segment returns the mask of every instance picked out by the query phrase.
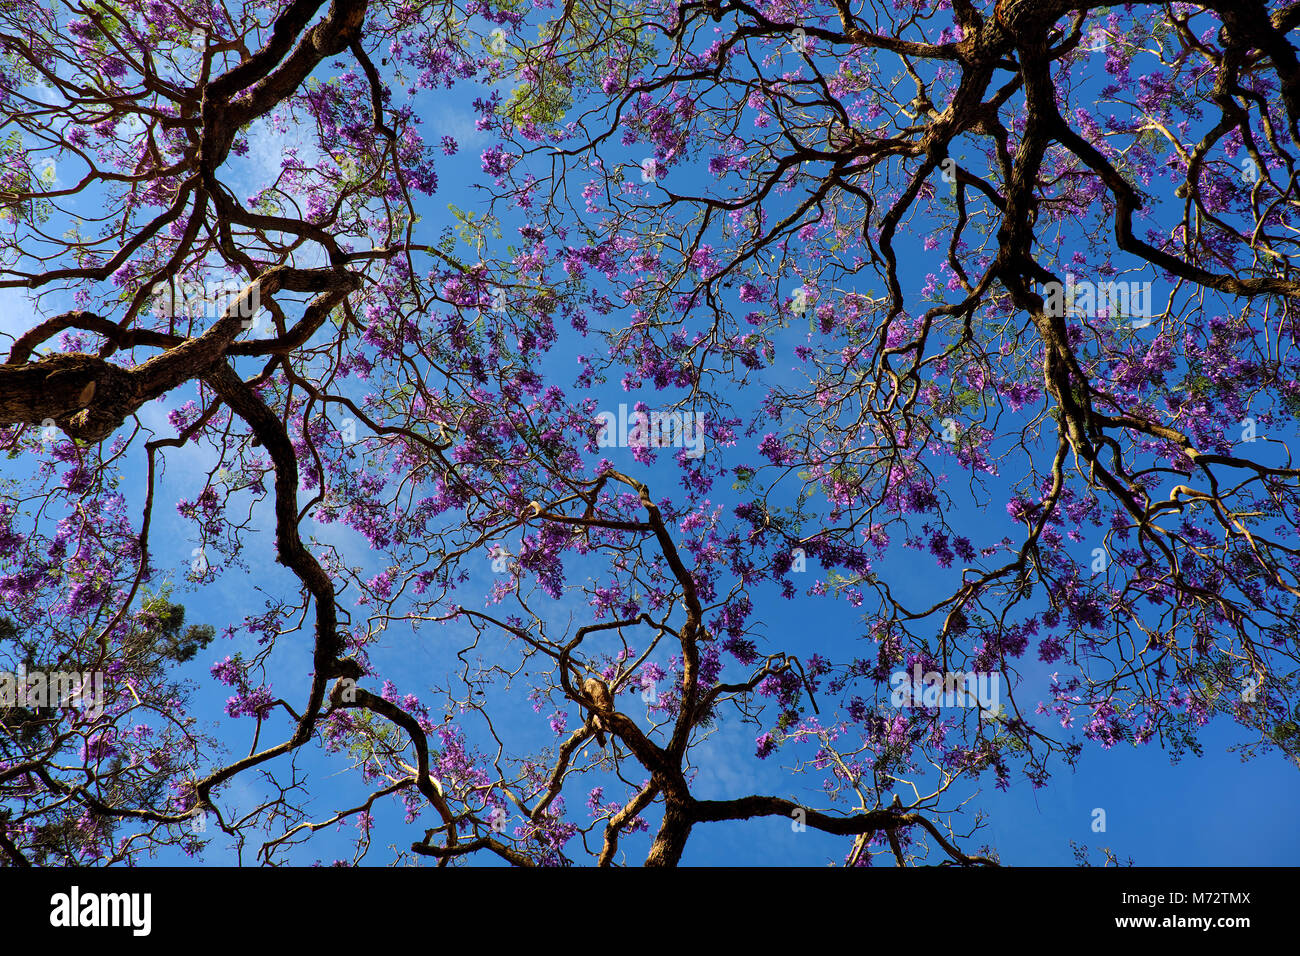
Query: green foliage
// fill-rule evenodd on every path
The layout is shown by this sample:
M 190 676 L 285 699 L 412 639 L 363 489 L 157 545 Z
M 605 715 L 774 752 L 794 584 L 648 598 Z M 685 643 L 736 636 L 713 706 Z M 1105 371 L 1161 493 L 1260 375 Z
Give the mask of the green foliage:
M 1300 749 L 1300 703 L 1294 709 L 1289 719 L 1281 720 L 1274 725 L 1269 732 L 1269 737 L 1277 747 L 1287 753 L 1292 754 Z
M 652 60 L 653 45 L 635 5 L 615 3 L 596 7 L 584 1 L 565 6 L 558 20 L 539 25 L 537 42 L 529 45 L 536 49 L 551 49 L 545 60 L 530 63 L 531 75 L 513 89 L 498 111 L 518 125 L 531 121 L 544 131 L 556 130 L 583 89 L 604 97 L 600 84 L 605 72 L 608 47 L 613 36 L 617 35 L 618 43 L 627 47 L 628 71 L 634 75 Z
M 136 627 L 128 639 L 128 647 L 151 651 L 162 660 L 178 663 L 188 662 L 201 650 L 207 647 L 216 635 L 212 625 L 194 625 L 184 626 L 185 610 L 183 606 L 170 601 L 170 587 L 165 587 L 156 595 L 144 597 Z
M 27 831 L 22 852 L 33 865 L 83 865 L 88 848 L 104 848 L 122 824 L 118 816 L 98 812 L 76 799 L 37 800 L 43 789 L 30 790 L 18 785 L 8 792 L 0 791 L 0 825 L 15 814 L 13 800 L 26 801 Z M 185 607 L 170 600 L 170 589 L 165 587 L 155 594 L 145 593 L 140 609 L 114 658 L 123 662 L 134 684 L 163 680 L 170 665 L 188 662 L 214 639 L 214 629 L 208 625 L 185 625 Z M 0 708 L 0 756 L 9 761 L 35 760 L 46 768 L 53 783 L 43 786 L 68 787 L 62 768 L 79 766 L 78 750 L 88 735 L 100 729 L 99 716 L 69 735 L 66 711 L 56 706 L 33 708 L 17 706 Z M 160 806 L 167 801 L 168 773 L 142 767 L 128 751 L 119 751 L 94 760 L 72 778 L 93 791 L 97 803 L 109 807 Z M 51 672 L 83 669 L 79 660 L 51 659 L 39 638 L 24 634 L 13 620 L 0 616 L 0 668 L 20 663 L 29 671 Z M 192 723 L 192 719 L 176 714 L 182 724 Z M 34 813 L 32 803 L 49 806 Z M 166 751 L 179 760 L 180 749 Z
M 500 239 L 502 235 L 499 220 L 487 214 L 480 219 L 475 212 L 462 210 L 453 203 L 449 203 L 447 208 L 456 220 L 455 230 L 463 243 L 475 249 L 477 255 L 488 238 Z

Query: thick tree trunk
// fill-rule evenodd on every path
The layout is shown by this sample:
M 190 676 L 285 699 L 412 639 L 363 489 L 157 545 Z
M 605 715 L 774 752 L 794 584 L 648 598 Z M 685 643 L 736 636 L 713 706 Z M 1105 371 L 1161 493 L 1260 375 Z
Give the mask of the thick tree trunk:
M 694 822 L 680 802 L 669 800 L 666 804 L 663 822 L 651 848 L 645 863 L 646 867 L 672 867 L 678 865 Z

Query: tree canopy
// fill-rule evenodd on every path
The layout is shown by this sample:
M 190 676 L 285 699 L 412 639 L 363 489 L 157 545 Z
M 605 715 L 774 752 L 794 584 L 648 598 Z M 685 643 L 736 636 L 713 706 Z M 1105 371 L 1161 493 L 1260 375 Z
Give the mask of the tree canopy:
M 0 439 L 0 667 L 104 673 L 105 710 L 0 711 L 0 854 L 8 863 L 119 862 L 221 842 L 249 862 L 281 862 L 347 822 L 368 862 L 375 815 L 396 809 L 405 821 L 397 861 L 672 865 L 717 822 L 777 818 L 843 838 L 841 862 L 997 864 L 967 801 L 979 785 L 1046 787 L 1089 747 L 1194 753 L 1210 720 L 1238 724 L 1244 753 L 1299 757 L 1300 474 L 1288 450 L 1300 409 L 1300 190 L 1300 3 L 1233 1 L 1107 5 L 1067 0 L 460 2 L 441 0 L 232 1 L 6 0 L 0 7 Z M 748 791 L 744 773 L 710 775 L 715 735 L 742 726 L 753 747 L 730 761 L 784 768 L 782 789 Z M 941 698 L 912 685 L 933 673 Z

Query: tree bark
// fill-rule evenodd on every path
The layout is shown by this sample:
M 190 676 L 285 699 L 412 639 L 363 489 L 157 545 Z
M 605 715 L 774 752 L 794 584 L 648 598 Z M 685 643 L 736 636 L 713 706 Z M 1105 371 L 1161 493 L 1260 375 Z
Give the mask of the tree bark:
M 687 810 L 679 801 L 668 799 L 665 804 L 664 818 L 645 863 L 646 867 L 674 867 L 678 865 L 694 822 Z

